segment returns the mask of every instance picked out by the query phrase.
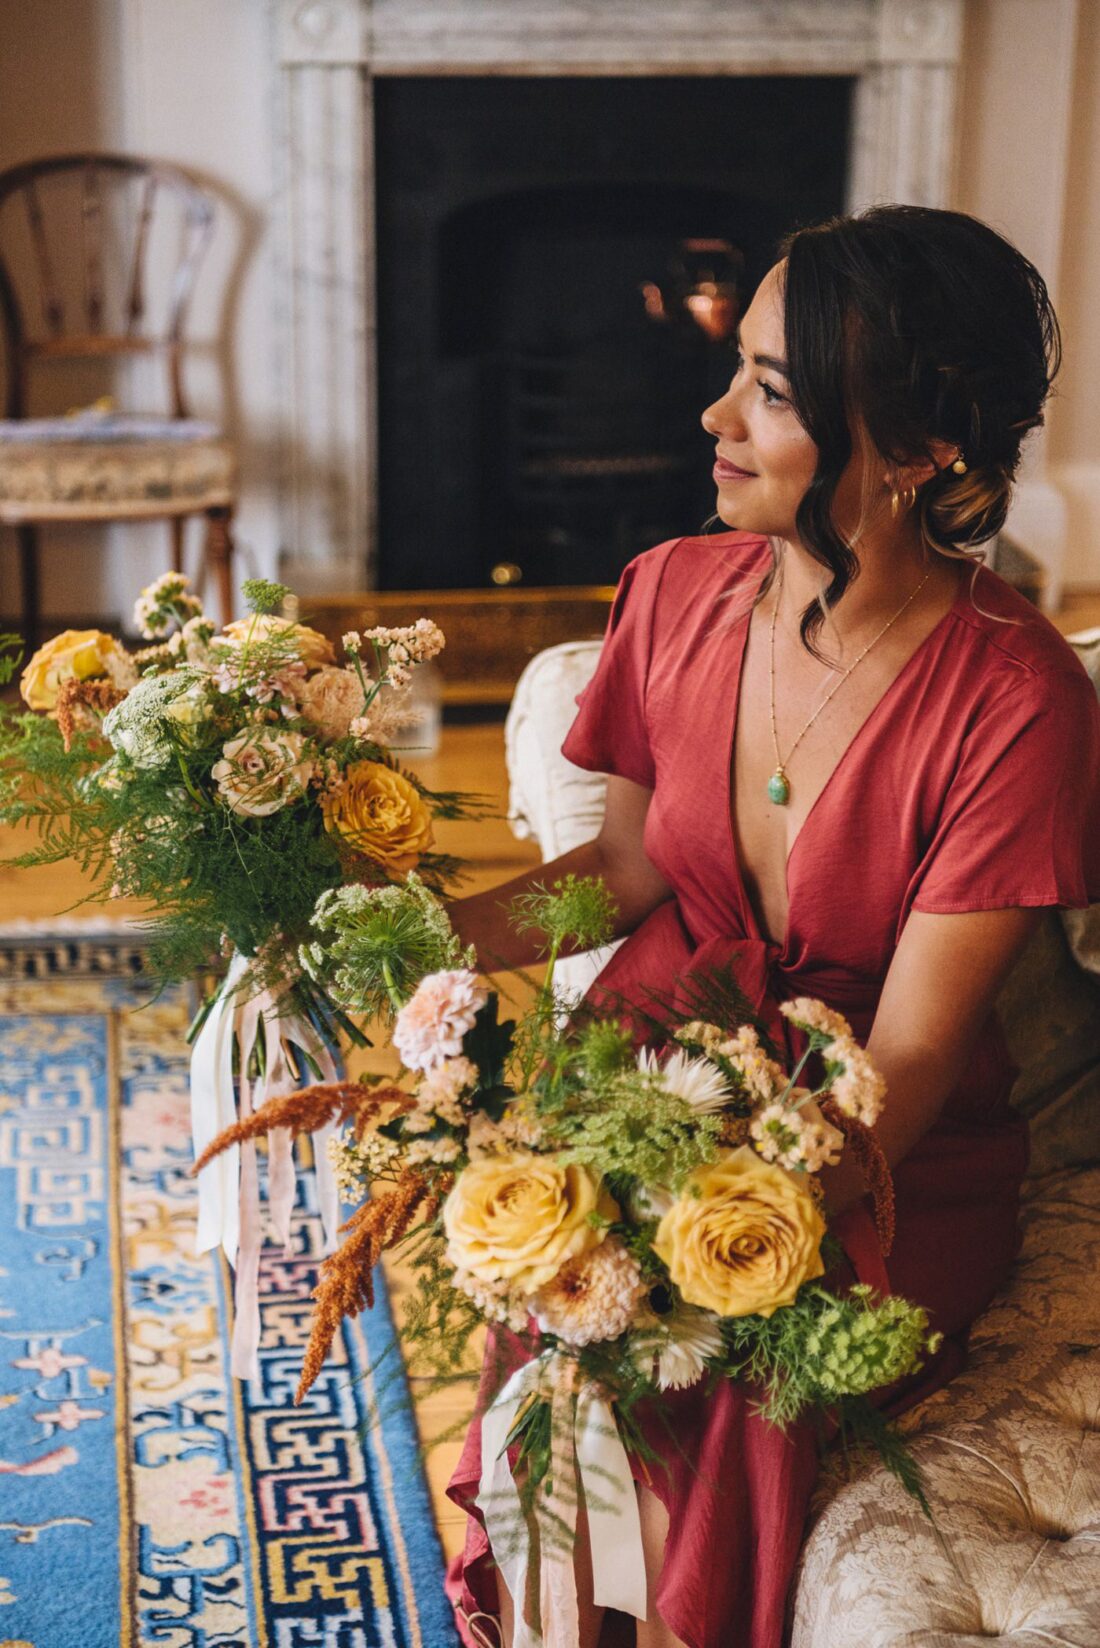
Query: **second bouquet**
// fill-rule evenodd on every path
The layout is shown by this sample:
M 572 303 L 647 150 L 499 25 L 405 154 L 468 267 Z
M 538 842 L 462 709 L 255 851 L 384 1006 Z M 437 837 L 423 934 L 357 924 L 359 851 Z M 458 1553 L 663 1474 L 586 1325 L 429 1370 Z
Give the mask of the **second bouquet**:
M 197 1155 L 227 1126 L 303 1083 L 337 1076 L 341 1044 L 363 1039 L 345 1008 L 297 960 L 319 896 L 346 883 L 382 888 L 415 867 L 428 888 L 442 889 L 459 866 L 435 847 L 434 822 L 464 812 L 463 797 L 433 792 L 400 763 L 400 744 L 417 740 L 408 698 L 412 672 L 442 649 L 443 635 L 431 621 L 344 635 L 342 661 L 325 635 L 280 613 L 290 591 L 259 580 L 244 584 L 251 613 L 218 632 L 180 574 L 167 573 L 141 593 L 134 616 L 149 645 L 133 651 L 99 631 L 65 631 L 37 651 L 22 674 L 21 690 L 28 712 L 0 711 L 0 821 L 36 827 L 38 843 L 17 862 L 46 863 L 73 857 L 89 873 L 91 897 L 127 895 L 147 903 L 152 973 L 163 981 L 221 974 L 192 1027 L 192 1124 Z M 232 1369 L 242 1377 L 256 1374 L 259 1319 L 256 1288 L 262 1234 L 256 1148 L 230 1151 L 199 1177 L 198 1250 L 221 1246 L 237 1273 Z M 268 1150 L 269 1216 L 275 1236 L 286 1241 L 296 1184 L 291 1135 L 273 1129 Z M 330 1251 L 337 1236 L 338 1198 L 323 1127 L 315 1138 L 320 1207 Z

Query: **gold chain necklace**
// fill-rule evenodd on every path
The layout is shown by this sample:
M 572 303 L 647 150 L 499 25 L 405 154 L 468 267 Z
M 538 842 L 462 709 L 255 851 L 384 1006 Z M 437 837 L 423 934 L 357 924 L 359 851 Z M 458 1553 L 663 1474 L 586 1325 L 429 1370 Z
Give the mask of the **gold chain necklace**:
M 930 570 L 893 616 L 868 644 L 834 685 L 803 727 L 791 747 L 785 760 L 780 754 L 776 721 L 775 694 L 775 632 L 782 587 L 782 569 L 780 572 L 770 629 L 770 704 L 772 734 L 777 766 L 768 782 L 767 791 L 768 797 L 775 805 L 786 806 L 790 800 L 791 788 L 786 766 L 805 735 L 835 694 L 859 664 L 900 617 L 924 587 L 931 575 Z

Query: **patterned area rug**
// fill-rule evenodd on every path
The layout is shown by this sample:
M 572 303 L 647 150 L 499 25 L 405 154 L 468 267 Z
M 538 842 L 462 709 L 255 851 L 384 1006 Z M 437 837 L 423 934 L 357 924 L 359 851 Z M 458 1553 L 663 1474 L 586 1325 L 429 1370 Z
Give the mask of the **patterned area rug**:
M 291 1253 L 269 1245 L 261 1273 L 261 1378 L 246 1385 L 228 1379 L 227 1335 L 230 1276 L 216 1255 L 195 1256 L 184 1033 L 190 1007 L 182 990 L 154 999 L 141 977 L 141 945 L 118 937 L 76 941 L 68 935 L 54 943 L 0 938 L 0 1648 L 449 1648 L 457 1641 L 441 1588 L 442 1561 L 386 1302 L 345 1330 L 342 1343 L 301 1409 L 291 1407 L 307 1331 L 321 1233 L 310 1172 L 302 1172 Z M 370 1424 L 381 1358 L 386 1357 L 382 1424 Z

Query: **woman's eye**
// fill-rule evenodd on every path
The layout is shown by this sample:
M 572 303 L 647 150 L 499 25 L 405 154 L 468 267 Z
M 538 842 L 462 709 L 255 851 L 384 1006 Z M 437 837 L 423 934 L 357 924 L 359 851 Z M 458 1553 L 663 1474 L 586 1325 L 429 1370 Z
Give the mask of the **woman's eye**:
M 787 404 L 787 397 L 776 390 L 764 380 L 755 380 L 762 391 L 765 403 L 771 406 L 783 405 Z M 734 347 L 734 380 L 738 377 L 746 365 L 745 357 L 740 350 Z

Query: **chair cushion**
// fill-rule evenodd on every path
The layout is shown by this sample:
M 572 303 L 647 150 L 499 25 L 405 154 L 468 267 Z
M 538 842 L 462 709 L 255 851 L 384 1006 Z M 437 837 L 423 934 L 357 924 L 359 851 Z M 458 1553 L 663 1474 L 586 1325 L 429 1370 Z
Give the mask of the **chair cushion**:
M 838 1457 L 822 1482 L 796 1585 L 791 1648 L 912 1648 L 949 1648 L 983 1638 L 1027 1648 L 1050 1642 L 1080 1648 L 1100 1642 L 1100 1317 L 1095 1278 L 1100 1261 L 1100 1169 L 1063 1171 L 1031 1183 L 1024 1209 L 1025 1242 L 1012 1283 L 973 1327 L 968 1369 L 900 1421 L 924 1475 L 935 1524 L 931 1525 L 886 1470 L 876 1463 L 844 1482 Z
M 163 420 L 112 416 L 0 421 L 0 519 L 7 521 L 104 518 L 179 513 L 232 503 L 235 491 L 235 460 L 232 447 L 218 436 L 214 425 L 196 420 Z

